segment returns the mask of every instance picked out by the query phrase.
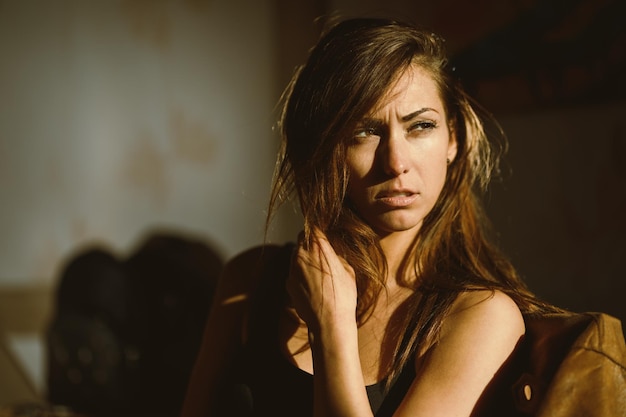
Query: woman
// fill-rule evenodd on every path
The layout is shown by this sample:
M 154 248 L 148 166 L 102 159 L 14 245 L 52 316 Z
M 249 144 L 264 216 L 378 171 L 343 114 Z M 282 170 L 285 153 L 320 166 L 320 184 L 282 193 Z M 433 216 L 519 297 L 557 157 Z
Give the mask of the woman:
M 521 282 L 511 264 L 489 240 L 475 188 L 485 187 L 497 160 L 475 109 L 448 68 L 440 38 L 404 23 L 377 19 L 352 19 L 337 24 L 322 37 L 286 92 L 281 122 L 282 146 L 277 166 L 269 214 L 296 193 L 305 222 L 296 246 L 254 248 L 236 257 L 228 264 L 206 328 L 205 338 L 183 410 L 183 416 L 235 415 L 354 416 L 470 416 L 485 390 L 525 332 L 523 315 L 557 310 L 536 299 Z

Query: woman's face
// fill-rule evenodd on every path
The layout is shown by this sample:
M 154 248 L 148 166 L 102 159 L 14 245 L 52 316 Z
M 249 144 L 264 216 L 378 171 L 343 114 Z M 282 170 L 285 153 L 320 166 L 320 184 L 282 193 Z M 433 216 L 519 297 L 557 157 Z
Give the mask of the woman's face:
M 418 66 L 412 65 L 399 79 L 373 112 L 360 121 L 347 148 L 347 164 L 349 172 L 348 196 L 361 216 L 382 236 L 398 232 L 417 233 L 426 215 L 431 211 L 444 185 L 447 168 L 447 159 L 452 161 L 456 154 L 456 141 L 448 127 L 447 116 L 435 82 L 427 72 Z

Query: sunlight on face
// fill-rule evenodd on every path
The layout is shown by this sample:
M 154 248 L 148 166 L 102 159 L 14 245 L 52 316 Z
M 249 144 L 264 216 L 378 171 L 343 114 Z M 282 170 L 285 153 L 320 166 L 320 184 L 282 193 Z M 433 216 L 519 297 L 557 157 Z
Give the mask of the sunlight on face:
M 348 195 L 359 213 L 381 236 L 399 232 L 416 234 L 424 218 L 433 207 L 444 185 L 447 169 L 447 159 L 453 160 L 456 153 L 456 141 L 449 131 L 446 113 L 436 85 L 431 76 L 423 69 L 415 65 L 408 68 L 371 114 L 360 121 L 347 149 L 347 161 L 350 177 Z

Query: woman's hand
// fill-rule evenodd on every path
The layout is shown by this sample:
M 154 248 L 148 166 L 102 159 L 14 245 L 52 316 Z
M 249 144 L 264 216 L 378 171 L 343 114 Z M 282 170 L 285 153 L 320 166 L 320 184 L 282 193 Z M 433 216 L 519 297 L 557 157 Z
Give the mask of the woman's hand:
M 305 321 L 311 332 L 317 332 L 322 324 L 326 326 L 342 326 L 342 324 L 354 324 L 356 319 L 355 315 L 357 299 L 357 292 L 354 271 L 343 258 L 337 255 L 325 235 L 320 230 L 314 230 L 311 244 L 307 248 L 301 240 L 294 251 L 291 265 L 291 269 L 287 284 L 287 289 L 296 310 L 301 319 Z
M 314 416 L 329 416 L 333 415 L 366 417 L 372 415 L 365 387 L 360 361 L 358 342 L 358 331 L 356 319 L 357 291 L 354 270 L 346 261 L 336 254 L 329 241 L 322 232 L 315 230 L 308 248 L 301 241 L 296 249 L 292 259 L 290 275 L 287 281 L 287 288 L 297 313 L 308 327 L 312 354 L 314 374 Z

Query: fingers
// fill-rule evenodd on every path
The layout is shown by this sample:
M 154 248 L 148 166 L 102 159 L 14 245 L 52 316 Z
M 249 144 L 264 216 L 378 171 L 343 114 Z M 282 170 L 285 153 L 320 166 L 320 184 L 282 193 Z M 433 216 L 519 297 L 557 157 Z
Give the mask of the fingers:
M 354 270 L 343 257 L 338 255 L 324 232 L 318 228 L 314 227 L 311 231 L 310 239 L 306 240 L 304 231 L 299 233 L 297 245 L 292 256 L 292 266 L 296 261 L 304 268 L 312 268 L 326 275 L 330 275 L 344 268 L 354 277 Z
M 301 234 L 297 245 L 292 255 L 291 271 L 286 283 L 289 296 L 298 315 L 310 327 L 317 328 L 320 323 L 329 321 L 335 323 L 339 320 L 344 321 L 350 318 L 354 319 L 357 292 L 354 271 L 346 261 L 336 253 L 330 242 L 324 233 L 317 229 L 312 229 L 309 244 L 305 246 L 305 238 Z

